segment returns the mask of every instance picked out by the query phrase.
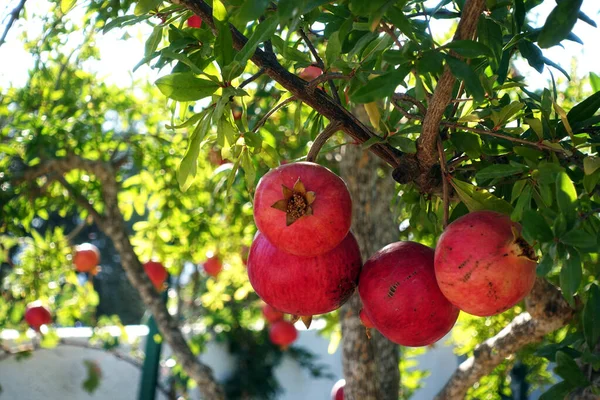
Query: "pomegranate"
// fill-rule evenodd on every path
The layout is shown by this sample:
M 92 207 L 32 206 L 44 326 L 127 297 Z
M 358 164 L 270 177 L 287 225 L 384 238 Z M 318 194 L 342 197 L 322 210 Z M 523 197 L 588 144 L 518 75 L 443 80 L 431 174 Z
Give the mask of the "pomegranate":
M 445 229 L 440 238 L 435 253 L 435 271 L 437 280 L 443 294 L 454 304 L 467 313 L 478 316 L 489 316 L 498 314 L 512 307 L 523 299 L 533 287 L 536 275 L 536 258 L 534 250 L 520 235 L 521 225 L 511 221 L 509 216 L 490 211 L 478 211 L 466 215 L 453 222 Z
M 162 263 L 155 261 L 147 261 L 143 266 L 146 273 L 158 291 L 162 291 L 164 287 L 164 284 L 168 277 L 168 273 Z
M 272 324 L 269 330 L 269 337 L 272 343 L 278 345 L 284 349 L 290 345 L 296 340 L 298 335 L 296 329 L 293 324 L 287 321 L 281 320 Z
M 84 243 L 77 246 L 76 245 L 75 254 L 73 258 L 73 262 L 77 271 L 80 272 L 96 274 L 98 265 L 100 260 L 100 254 L 99 250 L 95 245 L 88 243 Z
M 363 302 L 364 312 L 377 330 L 390 340 L 401 345 L 414 347 L 429 345 L 440 339 L 451 330 L 459 314 L 459 309 L 453 305 L 444 297 L 437 284 L 434 272 L 434 251 L 426 246 L 413 242 L 395 242 L 378 251 L 365 263 L 359 279 L 359 294 Z
M 367 328 L 372 328 L 374 327 L 373 323 L 366 313 L 364 309 L 361 309 L 359 316 L 360 319 L 362 324 Z
M 334 385 L 331 392 L 331 399 L 334 400 L 344 400 L 344 388 L 346 383 L 345 379 L 339 379 Z
M 262 313 L 266 321 L 270 323 L 273 323 L 283 319 L 284 315 L 284 314 L 267 304 L 265 304 L 262 308 Z
M 312 81 L 323 73 L 322 69 L 316 66 L 311 65 L 307 67 L 300 72 L 299 77 L 307 81 Z
M 280 166 L 270 171 L 262 177 L 257 186 L 254 201 L 254 216 L 257 227 L 273 245 L 289 253 L 300 256 L 316 256 L 331 250 L 345 238 L 350 229 L 352 210 L 351 198 L 345 183 L 336 175 L 326 168 L 314 163 L 306 162 L 298 162 Z
M 29 306 L 26 311 L 24 317 L 25 320 L 32 329 L 39 332 L 41 325 L 51 324 L 52 320 L 51 314 L 49 310 L 43 306 L 40 305 L 36 306 Z
M 245 267 L 247 265 L 249 250 L 251 249 L 247 246 L 242 244 L 241 249 L 241 257 L 242 263 L 243 263 Z
M 202 23 L 202 18 L 196 15 L 193 15 L 187 19 L 187 23 L 188 27 L 195 28 L 200 28 Z
M 308 316 L 330 312 L 340 307 L 354 292 L 361 266 L 361 257 L 357 242 L 352 233 L 348 233 L 345 239 L 334 249 L 324 254 L 313 257 L 302 257 L 293 255 L 275 247 L 263 234 L 257 235 L 251 247 L 247 268 L 250 282 L 258 295 L 267 303 L 281 312 L 301 316 Z
M 204 262 L 203 266 L 206 273 L 211 276 L 216 278 L 221 271 L 222 269 L 222 263 L 218 255 L 217 255 L 210 257 Z

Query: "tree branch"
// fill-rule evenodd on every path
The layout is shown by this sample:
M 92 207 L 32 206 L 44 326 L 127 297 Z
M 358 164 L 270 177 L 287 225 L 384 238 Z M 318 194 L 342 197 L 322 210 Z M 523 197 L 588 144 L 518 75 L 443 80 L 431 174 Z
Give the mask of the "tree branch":
M 451 103 L 453 89 L 456 79 L 451 72 L 448 66 L 446 65 L 443 73 L 438 82 L 432 97 L 428 104 L 427 113 L 424 119 L 421 134 L 417 142 L 417 158 L 421 172 L 426 173 L 439 161 L 436 152 L 436 145 L 439 132 L 440 123 L 447 106 Z M 471 39 L 476 32 L 478 20 L 485 7 L 485 0 L 467 0 L 462 11 L 462 15 L 455 34 L 453 40 Z
M 332 122 L 317 136 L 310 149 L 305 159 L 310 162 L 315 162 L 316 159 L 321 149 L 328 139 L 339 130 L 340 125 L 336 122 Z
M 240 88 L 240 89 L 244 87 L 248 84 L 255 80 L 263 74 L 265 73 L 264 68 L 260 68 L 259 71 L 244 81 L 237 87 Z
M 118 205 L 118 197 L 119 185 L 116 179 L 116 170 L 113 164 L 97 160 L 85 159 L 73 154 L 61 158 L 48 160 L 27 169 L 13 181 L 18 183 L 27 180 L 31 180 L 51 172 L 62 174 L 75 169 L 84 170 L 95 175 L 102 185 L 102 191 L 105 207 L 105 212 L 103 216 L 95 215 L 95 221 L 108 237 L 110 237 L 121 258 L 121 263 L 131 283 L 139 292 L 142 299 L 146 306 L 152 313 L 163 336 L 187 374 L 196 381 L 204 398 L 212 400 L 220 400 L 224 399 L 223 391 L 214 378 L 211 369 L 199 361 L 189 347 L 175 319 L 171 316 L 147 275 L 130 242 L 124 220 Z
M 264 125 L 270 116 L 278 110 L 296 99 L 294 96 L 292 96 L 282 101 L 275 106 L 264 115 L 257 123 L 252 130 L 254 132 L 258 131 L 259 128 Z
M 363 143 L 375 135 L 352 114 L 334 101 L 325 93 L 319 90 L 313 91 L 309 90 L 307 82 L 288 71 L 272 57 L 267 56 L 269 55 L 257 47 L 251 59 L 258 67 L 264 67 L 266 74 L 280 84 L 294 96 L 311 107 L 331 121 L 337 121 L 341 123 L 341 129 L 359 143 Z M 203 1 L 199 0 L 170 0 L 175 4 L 183 5 L 202 18 L 205 23 L 210 27 L 216 36 L 217 32 L 212 16 L 212 8 Z M 368 148 L 375 154 L 393 167 L 398 166 L 400 157 L 402 153 L 388 144 L 379 143 Z M 234 27 L 230 25 L 234 48 L 239 50 L 247 43 L 247 38 Z
M 566 325 L 573 316 L 574 312 L 566 302 L 557 288 L 542 278 L 538 278 L 532 291 L 526 300 L 527 312 L 518 315 L 514 320 L 495 336 L 478 345 L 474 352 L 473 356 L 461 363 L 444 387 L 435 398 L 436 400 L 457 399 L 464 398 L 469 388 L 477 382 L 484 376 L 490 373 L 509 356 L 524 346 L 542 341 L 544 336 Z
M 6 38 L 11 28 L 14 23 L 19 17 L 19 15 L 23 9 L 25 4 L 26 0 L 20 0 L 19 4 L 14 8 L 10 14 L 10 18 L 2 35 L 0 38 L 0 46 L 5 43 Z

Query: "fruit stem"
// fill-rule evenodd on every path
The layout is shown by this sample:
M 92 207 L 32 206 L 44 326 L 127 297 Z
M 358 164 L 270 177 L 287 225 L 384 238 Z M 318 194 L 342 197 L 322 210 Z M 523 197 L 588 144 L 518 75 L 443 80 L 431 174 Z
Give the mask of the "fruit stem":
M 328 139 L 339 130 L 341 125 L 339 122 L 335 121 L 330 123 L 322 132 L 318 134 L 309 151 L 305 159 L 310 162 L 315 162 L 316 159 L 321 149 Z

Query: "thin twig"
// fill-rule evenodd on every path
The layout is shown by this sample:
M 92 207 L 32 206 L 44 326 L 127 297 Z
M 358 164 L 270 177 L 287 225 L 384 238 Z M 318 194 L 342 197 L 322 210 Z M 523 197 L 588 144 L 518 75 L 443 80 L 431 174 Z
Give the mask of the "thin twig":
M 328 139 L 340 129 L 340 124 L 337 122 L 331 122 L 322 132 L 318 134 L 309 151 L 305 159 L 310 162 L 315 162 L 316 159 L 321 149 Z
M 441 172 L 442 172 L 442 179 L 443 201 L 443 227 L 446 228 L 448 224 L 449 214 L 449 191 L 448 182 L 449 176 L 446 165 L 446 159 L 443 146 L 442 141 L 439 136 L 437 146 L 439 155 Z
M 2 37 L 0 37 L 0 46 L 5 43 L 6 38 L 15 21 L 19 18 L 19 15 L 23 9 L 25 4 L 26 0 L 21 0 L 17 6 L 12 10 L 10 14 L 10 18 L 7 23 L 6 27 L 2 35 Z
M 284 106 L 293 101 L 296 100 L 296 96 L 291 96 L 278 104 L 274 107 L 262 117 L 255 126 L 252 131 L 255 132 L 262 126 L 263 126 L 271 115 Z
M 61 184 L 67 191 L 75 201 L 78 204 L 82 207 L 97 221 L 101 221 L 103 218 L 91 204 L 69 183 L 66 180 L 63 176 L 59 176 L 57 179 Z
M 65 237 L 66 241 L 70 244 L 72 245 L 73 243 L 74 238 L 88 225 L 88 218 L 86 218 L 80 223 L 70 232 Z
M 244 87 L 248 84 L 252 82 L 262 75 L 265 71 L 265 68 L 260 68 L 259 71 L 247 79 L 242 82 L 238 87 L 240 89 Z
M 320 75 L 308 83 L 308 89 L 315 90 L 318 85 L 326 81 L 328 81 L 334 79 L 348 80 L 352 79 L 352 76 L 350 76 L 335 72 L 331 73 L 325 73 L 321 75 Z
M 393 98 L 393 100 L 407 102 L 412 104 L 416 106 L 419 110 L 423 116 L 425 116 L 427 112 L 427 110 L 423 103 L 413 97 L 403 93 L 394 93 Z
M 400 42 L 398 38 L 390 27 L 384 22 L 382 24 L 381 22 L 382 30 L 392 38 L 397 46 L 401 49 L 403 46 L 401 42 Z
M 325 71 L 325 66 L 323 61 L 320 57 L 315 47 L 306 34 L 302 29 L 299 29 L 299 33 L 302 38 L 307 45 L 314 58 L 317 65 L 324 73 Z M 337 87 L 332 80 L 327 80 L 328 83 L 333 96 L 337 104 L 341 104 L 341 100 L 337 91 Z

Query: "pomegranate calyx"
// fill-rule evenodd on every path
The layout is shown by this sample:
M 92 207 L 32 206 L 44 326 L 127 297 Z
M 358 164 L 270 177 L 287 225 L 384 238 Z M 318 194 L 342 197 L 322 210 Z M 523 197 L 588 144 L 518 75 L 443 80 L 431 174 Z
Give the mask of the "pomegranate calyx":
M 365 330 L 367 338 L 368 339 L 370 340 L 372 337 L 371 332 L 371 328 L 367 327 L 365 327 Z
M 309 326 L 310 327 L 312 320 L 312 316 L 302 316 L 301 319 L 304 324 L 308 330 Z
M 532 261 L 537 262 L 538 258 L 533 247 L 526 241 L 520 233 L 518 229 L 513 226 L 511 228 L 513 236 L 513 240 L 512 244 L 516 246 L 519 252 L 517 255 L 519 257 L 525 257 Z
M 290 321 L 291 324 L 295 324 L 301 317 L 298 315 L 292 315 Z
M 292 225 L 295 221 L 304 216 L 313 214 L 312 205 L 316 197 L 315 192 L 307 191 L 300 178 L 299 178 L 291 189 L 282 184 L 283 199 L 276 201 L 271 207 L 286 213 L 286 226 Z

